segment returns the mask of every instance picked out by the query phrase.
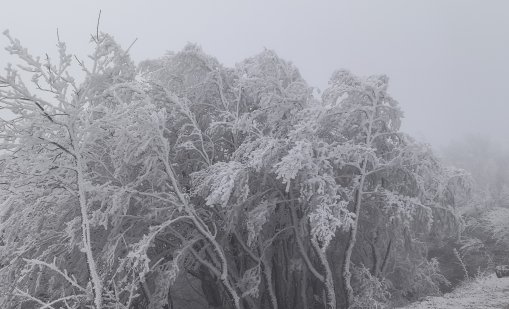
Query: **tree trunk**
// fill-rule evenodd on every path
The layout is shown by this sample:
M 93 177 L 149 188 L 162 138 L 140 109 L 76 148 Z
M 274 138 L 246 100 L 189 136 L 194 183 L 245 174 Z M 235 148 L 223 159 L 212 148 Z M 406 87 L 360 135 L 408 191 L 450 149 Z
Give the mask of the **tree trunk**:
M 352 275 L 350 270 L 351 258 L 353 251 L 357 238 L 358 224 L 362 199 L 363 189 L 365 178 L 364 167 L 356 194 L 355 207 L 354 211 L 355 215 L 354 221 L 350 228 L 350 231 L 347 243 L 347 248 L 345 252 L 343 264 L 343 285 L 345 296 L 346 308 L 350 308 L 354 301 L 354 293 L 353 289 L 351 285 L 351 279 Z
M 383 274 L 385 270 L 390 253 L 391 249 L 392 241 L 392 239 L 390 239 L 386 251 L 381 267 L 380 272 Z
M 86 255 L 87 263 L 92 285 L 94 296 L 94 301 L 95 309 L 102 309 L 103 302 L 102 295 L 102 281 L 99 275 L 94 257 L 93 256 L 90 231 L 90 224 L 88 216 L 88 207 L 86 201 L 84 186 L 85 181 L 83 174 L 83 169 L 84 165 L 80 154 L 76 154 L 77 161 L 76 159 L 77 182 L 81 216 L 81 225 L 83 246 L 83 250 Z
M 279 309 L 278 307 L 278 303 L 272 280 L 272 268 L 264 255 L 260 258 L 261 259 L 262 267 L 262 271 L 265 279 L 266 287 L 272 307 L 272 309 Z
M 332 272 L 325 253 L 320 247 L 314 237 L 311 241 L 317 255 L 323 266 L 325 271 L 324 282 L 323 281 L 326 300 L 326 309 L 336 309 L 336 295 L 335 293 Z

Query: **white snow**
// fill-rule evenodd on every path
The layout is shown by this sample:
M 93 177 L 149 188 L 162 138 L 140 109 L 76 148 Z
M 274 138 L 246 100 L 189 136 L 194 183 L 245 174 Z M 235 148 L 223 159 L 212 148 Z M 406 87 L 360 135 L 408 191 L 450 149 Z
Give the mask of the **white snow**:
M 440 297 L 426 297 L 423 301 L 415 303 L 405 307 L 405 309 L 422 309 L 429 308 L 442 309 L 463 308 L 467 309 L 500 308 L 509 308 L 509 277 L 497 278 L 493 273 L 492 275 L 476 279 L 461 286 L 452 292 Z

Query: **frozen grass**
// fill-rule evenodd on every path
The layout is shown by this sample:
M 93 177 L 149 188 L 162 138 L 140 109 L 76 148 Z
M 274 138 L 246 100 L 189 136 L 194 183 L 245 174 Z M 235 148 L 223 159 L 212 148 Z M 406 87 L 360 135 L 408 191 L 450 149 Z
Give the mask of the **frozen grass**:
M 403 308 L 407 309 L 415 309 L 434 308 L 438 309 L 467 308 L 475 309 L 490 308 L 504 308 L 509 309 L 509 277 L 499 279 L 494 274 L 477 278 L 463 284 L 452 292 L 440 297 L 426 297 L 423 301 L 414 303 Z

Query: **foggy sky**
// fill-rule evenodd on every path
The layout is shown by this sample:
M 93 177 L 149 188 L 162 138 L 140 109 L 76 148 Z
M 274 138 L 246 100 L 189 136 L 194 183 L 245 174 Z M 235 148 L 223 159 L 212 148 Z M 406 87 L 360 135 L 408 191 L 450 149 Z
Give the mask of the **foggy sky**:
M 295 63 L 310 85 L 324 89 L 331 74 L 335 69 L 346 68 L 358 75 L 385 74 L 390 77 L 390 92 L 400 103 L 405 115 L 402 129 L 420 140 L 440 147 L 465 134 L 481 134 L 509 145 L 509 1 L 407 1 L 303 1 L 210 1 L 126 0 L 90 1 L 19 1 L 3 1 L 0 11 L 0 30 L 8 29 L 35 53 L 55 52 L 56 32 L 58 27 L 61 39 L 67 42 L 69 50 L 84 57 L 93 48 L 89 43 L 89 34 L 95 32 L 98 10 L 102 9 L 101 30 L 111 34 L 126 48 L 135 38 L 139 39 L 130 51 L 135 61 L 159 57 L 169 50 L 178 51 L 188 42 L 198 43 L 208 53 L 230 66 L 267 48 L 275 50 L 280 56 Z M 2 50 L 0 54 L 0 67 L 13 60 Z M 1 37 L 0 46 L 5 47 L 8 41 Z

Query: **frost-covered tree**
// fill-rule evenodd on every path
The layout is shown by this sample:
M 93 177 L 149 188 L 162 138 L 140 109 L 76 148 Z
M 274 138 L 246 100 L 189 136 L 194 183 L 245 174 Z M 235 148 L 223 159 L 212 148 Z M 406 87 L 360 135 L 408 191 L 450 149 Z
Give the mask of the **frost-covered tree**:
M 387 93 L 387 77 L 375 76 L 363 79 L 344 71 L 338 71 L 331 79 L 330 86 L 324 93 L 322 103 L 311 107 L 313 112 L 306 112 L 305 121 L 313 123 L 307 125 L 299 124 L 293 136 L 307 141 L 307 149 L 303 147 L 302 141 L 296 144 L 295 154 L 286 160 L 293 165 L 289 168 L 293 173 L 300 168 L 305 171 L 312 170 L 312 174 L 303 175 L 304 182 L 311 185 L 301 192 L 301 196 L 314 195 L 320 203 L 308 214 L 311 228 L 311 239 L 317 240 L 315 245 L 324 252 L 338 229 L 346 229 L 347 235 L 343 252 L 341 278 L 347 308 L 354 304 L 354 293 L 351 283 L 351 272 L 352 258 L 362 220 L 372 221 L 366 226 L 373 233 L 370 240 L 373 253 L 372 272 L 375 277 L 386 267 L 392 245 L 396 246 L 397 240 L 430 230 L 433 214 L 437 217 L 455 217 L 450 204 L 443 205 L 441 195 L 450 177 L 428 149 L 416 143 L 399 131 L 401 112 L 396 103 Z M 387 235 L 384 255 L 380 257 L 375 244 L 383 233 Z M 313 165 L 320 163 L 329 168 L 327 174 Z M 315 159 L 306 158 L 307 165 L 302 164 L 303 153 Z M 325 255 L 320 260 L 327 261 Z M 324 268 L 329 269 L 326 262 Z
M 19 67 L 9 66 L 0 79 L 0 106 L 15 116 L 1 120 L 0 194 L 1 284 L 5 286 L 4 307 L 24 305 L 45 308 L 168 308 L 192 306 L 190 298 L 211 308 L 338 308 L 386 304 L 390 293 L 411 287 L 431 292 L 439 278 L 436 261 L 427 261 L 424 243 L 438 230 L 451 235 L 457 226 L 449 184 L 459 175 L 444 168 L 429 150 L 399 131 L 402 112 L 387 92 L 388 80 L 385 76 L 357 77 L 347 71 L 336 71 L 322 97 L 317 99 L 295 66 L 267 50 L 228 69 L 194 45 L 188 45 L 181 51 L 135 65 L 109 35 L 98 33 L 91 37 L 95 49 L 87 62 L 67 54 L 64 43 L 58 41 L 59 61 L 34 57 L 7 33 L 10 52 L 23 60 Z M 73 63 L 82 69 L 84 77 L 80 82 L 70 74 Z M 415 276 L 403 286 L 394 281 L 405 276 Z M 417 260 L 421 267 L 410 267 Z
M 444 158 L 447 163 L 466 170 L 471 174 L 477 193 L 483 196 L 480 198 L 485 201 L 484 205 L 476 204 L 477 208 L 488 207 L 509 207 L 508 199 L 509 185 L 509 150 L 507 145 L 493 141 L 486 137 L 470 135 L 459 140 L 451 142 L 448 146 L 444 148 Z
M 445 161 L 452 165 L 463 168 L 470 173 L 471 183 L 470 190 L 461 195 L 457 202 L 462 206 L 460 210 L 465 222 L 465 226 L 458 241 L 452 244 L 460 253 L 470 274 L 475 274 L 479 271 L 492 271 L 496 265 L 502 265 L 507 263 L 509 236 L 506 222 L 509 197 L 509 156 L 507 145 L 495 142 L 486 137 L 471 135 L 456 141 L 451 142 L 444 150 Z M 456 281 L 463 279 L 462 276 L 455 276 L 454 272 L 450 271 L 452 279 Z M 447 269 L 454 269 L 454 265 L 448 265 Z M 443 256 L 446 252 L 440 252 Z
M 3 272 L 9 272 L 13 281 L 10 295 L 18 298 L 6 300 L 12 304 L 28 300 L 45 308 L 68 306 L 74 308 L 90 302 L 97 308 L 106 308 L 111 301 L 128 308 L 134 297 L 139 278 L 135 268 L 129 269 L 117 260 L 123 256 L 117 252 L 122 235 L 110 235 L 116 231 L 108 230 L 127 210 L 129 203 L 124 191 L 121 176 L 126 185 L 140 181 L 139 177 L 125 177 L 133 171 L 126 160 L 115 166 L 108 156 L 113 149 L 105 146 L 111 140 L 118 142 L 117 147 L 122 147 L 121 140 L 114 135 L 129 125 L 130 116 L 136 115 L 142 101 L 130 86 L 134 79 L 135 68 L 124 51 L 105 33 L 91 37 L 95 48 L 88 65 L 75 58 L 86 78 L 79 84 L 69 73 L 74 57 L 67 53 L 65 43 L 58 41 L 59 59 L 55 62 L 48 56 L 42 59 L 31 55 L 18 41 L 5 32 L 10 44 L 7 50 L 22 61 L 16 68 L 10 65 L 0 79 L 1 107 L 13 113 L 9 120 L 2 120 L 2 191 L 3 195 L 1 228 L 3 244 L 6 250 L 2 250 Z M 26 75 L 31 75 L 31 85 L 23 82 Z M 130 100 L 129 109 L 122 101 Z M 116 243 L 108 236 L 116 237 Z

